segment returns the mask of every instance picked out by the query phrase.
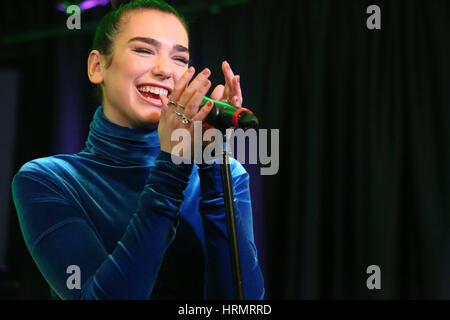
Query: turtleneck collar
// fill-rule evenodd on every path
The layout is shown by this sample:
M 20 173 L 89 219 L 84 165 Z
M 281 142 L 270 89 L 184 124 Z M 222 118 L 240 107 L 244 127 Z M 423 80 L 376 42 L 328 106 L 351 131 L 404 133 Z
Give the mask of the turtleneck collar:
M 102 106 L 99 106 L 95 112 L 93 120 L 90 125 L 90 130 L 88 138 L 86 142 L 86 149 L 91 153 L 102 158 L 108 159 L 118 164 L 127 165 L 139 165 L 148 166 L 153 165 L 154 161 L 158 155 L 160 150 L 160 146 L 157 129 L 152 130 L 148 132 L 142 130 L 120 126 L 109 121 L 104 115 Z

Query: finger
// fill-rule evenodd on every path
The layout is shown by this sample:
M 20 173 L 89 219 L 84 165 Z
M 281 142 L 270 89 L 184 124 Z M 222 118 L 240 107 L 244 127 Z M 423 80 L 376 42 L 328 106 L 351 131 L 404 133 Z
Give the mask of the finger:
M 228 99 L 230 93 L 230 89 L 227 83 L 224 88 L 224 90 L 221 101 L 226 102 L 230 99 Z
M 173 109 L 173 107 L 171 110 L 171 106 L 168 102 L 168 97 L 164 95 L 160 95 L 160 99 L 162 103 L 161 110 L 160 119 L 160 123 L 164 121 L 164 122 L 168 122 L 174 116 Z
M 208 80 L 206 80 L 200 88 L 195 92 L 191 98 L 186 104 L 185 110 L 185 114 L 188 118 L 192 118 L 197 114 L 199 106 L 203 100 L 204 97 L 209 89 L 212 83 Z
M 235 106 L 236 107 L 241 107 L 241 104 L 239 102 L 239 98 L 236 96 L 234 96 L 230 101 L 231 105 Z
M 160 96 L 161 104 L 162 102 L 161 112 L 165 112 L 167 111 L 169 107 L 168 106 L 168 97 L 164 95 L 160 95 L 159 98 Z
M 234 99 L 234 101 L 232 100 L 233 105 L 239 107 L 241 107 L 243 103 L 242 91 L 240 85 L 240 76 L 238 75 L 233 78 L 234 86 L 234 90 L 233 95 L 235 96 L 231 99 Z
M 224 75 L 226 83 L 231 89 L 232 85 L 232 80 L 234 76 L 234 74 L 228 62 L 226 61 L 225 60 L 222 64 L 222 68 Z
M 193 121 L 204 121 L 208 115 L 214 105 L 215 104 L 211 101 L 208 101 L 199 111 L 195 116 L 193 119 Z
M 225 87 L 222 85 L 218 85 L 213 91 L 210 96 L 211 99 L 220 101 L 222 99 L 224 92 Z
M 161 122 L 161 119 L 165 119 L 167 115 L 168 109 L 169 111 L 168 101 L 168 97 L 164 95 L 160 95 L 160 99 L 162 104 L 161 108 L 160 119 Z
M 195 93 L 195 92 L 201 88 L 207 83 L 208 79 L 211 74 L 211 71 L 207 68 L 205 68 L 202 72 L 198 74 L 195 78 L 182 93 L 178 100 L 177 100 L 180 105 L 186 106 L 186 105 Z
M 195 68 L 191 66 L 185 72 L 177 82 L 174 87 L 170 95 L 171 100 L 174 101 L 178 101 L 181 95 L 184 91 L 189 82 L 192 78 L 195 72 Z
M 225 86 L 224 96 L 227 100 L 233 93 L 233 80 L 234 74 L 228 62 L 226 61 L 225 60 L 222 64 L 222 72 L 223 70 L 226 85 Z

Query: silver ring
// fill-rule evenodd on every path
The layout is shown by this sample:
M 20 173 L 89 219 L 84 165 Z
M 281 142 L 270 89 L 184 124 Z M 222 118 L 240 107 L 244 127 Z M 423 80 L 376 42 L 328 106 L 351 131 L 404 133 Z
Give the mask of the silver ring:
M 183 109 L 185 108 L 184 106 L 174 101 L 172 101 L 169 97 L 168 100 L 168 104 L 171 104 L 177 107 L 179 107 Z
M 172 105 L 177 106 L 177 103 L 171 100 L 170 96 L 168 99 L 168 105 L 170 104 L 174 104 Z
M 180 113 L 177 109 L 176 107 L 174 110 L 174 111 L 176 115 L 181 117 L 182 119 L 182 123 L 185 124 L 189 124 L 192 120 L 188 118 L 182 113 Z
M 184 124 L 188 124 L 192 121 L 183 115 L 182 116 L 182 123 Z

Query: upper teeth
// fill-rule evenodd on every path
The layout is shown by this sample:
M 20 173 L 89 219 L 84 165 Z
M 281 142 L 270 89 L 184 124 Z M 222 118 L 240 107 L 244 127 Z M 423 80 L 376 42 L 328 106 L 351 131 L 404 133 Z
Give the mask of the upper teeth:
M 159 95 L 166 95 L 167 97 L 168 91 L 168 90 L 162 88 L 151 86 L 143 86 L 138 88 L 138 90 L 142 92 L 150 92 Z

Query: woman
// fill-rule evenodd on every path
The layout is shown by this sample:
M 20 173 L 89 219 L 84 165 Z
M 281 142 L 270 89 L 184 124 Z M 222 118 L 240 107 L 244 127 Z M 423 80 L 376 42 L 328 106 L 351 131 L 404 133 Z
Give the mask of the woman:
M 96 110 L 84 151 L 73 155 L 59 155 L 34 160 L 25 164 L 15 176 L 12 184 L 13 196 L 26 244 L 39 269 L 49 284 L 53 297 L 64 299 L 162 299 L 167 298 L 190 299 L 234 299 L 220 170 L 217 164 L 173 164 L 171 152 L 175 143 L 170 138 L 172 131 L 178 128 L 193 129 L 192 120 L 203 121 L 213 105 L 208 104 L 198 110 L 203 97 L 211 86 L 208 68 L 194 77 L 194 67 L 188 67 L 189 55 L 188 33 L 183 20 L 174 9 L 162 1 L 140 0 L 121 5 L 103 18 L 96 32 L 93 48 L 88 59 L 88 75 L 91 82 L 100 86 L 103 105 Z M 246 299 L 261 299 L 265 294 L 254 243 L 248 175 L 240 164 L 233 160 L 231 166 L 235 193 L 236 219 Z M 213 90 L 210 98 L 218 100 L 226 99 L 238 107 L 243 102 L 238 78 L 225 61 L 222 66 L 226 82 Z M 80 281 L 79 286 L 71 273 L 79 269 Z

